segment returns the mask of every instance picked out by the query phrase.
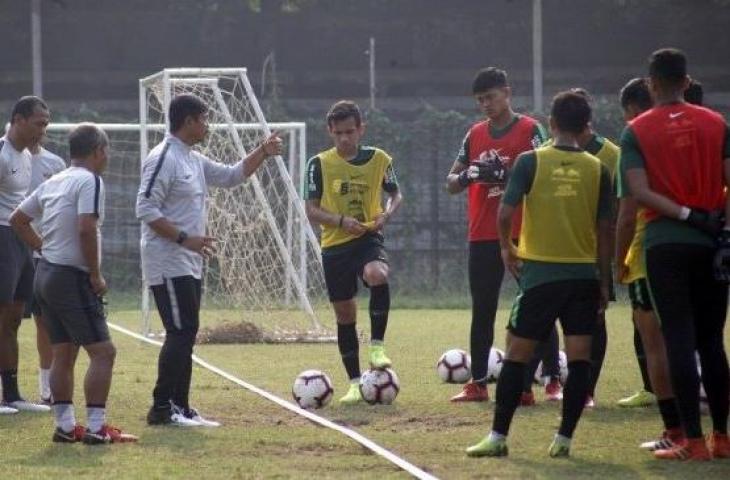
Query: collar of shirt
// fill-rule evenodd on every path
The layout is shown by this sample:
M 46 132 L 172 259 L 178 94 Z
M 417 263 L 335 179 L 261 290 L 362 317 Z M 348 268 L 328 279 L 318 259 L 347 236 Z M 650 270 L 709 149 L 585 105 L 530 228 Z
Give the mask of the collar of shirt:
M 168 133 L 169 134 L 166 134 L 165 140 L 176 147 L 184 149 L 185 153 L 189 153 L 192 149 L 192 147 L 181 140 L 177 137 L 173 135 Z

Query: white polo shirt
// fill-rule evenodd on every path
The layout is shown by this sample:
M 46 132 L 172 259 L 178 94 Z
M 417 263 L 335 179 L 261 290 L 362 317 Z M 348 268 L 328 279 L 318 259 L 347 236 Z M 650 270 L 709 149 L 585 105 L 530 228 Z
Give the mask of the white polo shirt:
M 202 276 L 203 259 L 201 255 L 159 235 L 147 224 L 163 217 L 190 236 L 204 236 L 206 232 L 208 185 L 229 188 L 239 185 L 245 181 L 242 160 L 233 165 L 226 165 L 213 161 L 196 151 L 173 135 L 167 135 L 164 141 L 154 148 L 143 163 L 141 181 L 136 204 L 136 216 L 142 222 L 141 237 L 141 254 L 143 277 L 148 285 L 160 285 L 167 279 L 183 276 L 192 276 L 199 280 Z
M 104 217 L 104 187 L 102 179 L 86 168 L 76 166 L 72 166 L 53 176 L 42 184 L 28 197 L 22 202 L 19 208 L 22 212 L 34 219 L 40 219 L 39 233 L 43 240 L 42 254 L 45 259 L 52 263 L 76 267 L 85 271 L 90 270 L 82 255 L 79 228 L 79 214 L 95 214 L 98 218 L 97 228 L 98 250 L 101 259 L 101 227 Z
M 0 225 L 9 226 L 9 218 L 12 213 L 25 198 L 31 182 L 31 166 L 32 164 L 30 152 L 26 149 L 22 151 L 17 151 L 9 140 L 5 136 L 0 139 Z

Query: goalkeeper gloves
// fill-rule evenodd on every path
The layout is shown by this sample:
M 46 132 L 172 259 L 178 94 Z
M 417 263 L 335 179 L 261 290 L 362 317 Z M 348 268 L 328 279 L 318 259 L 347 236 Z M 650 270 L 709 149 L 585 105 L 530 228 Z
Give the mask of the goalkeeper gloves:
M 493 158 L 483 162 L 476 162 L 472 164 L 465 170 L 459 174 L 459 184 L 465 187 L 469 184 L 475 181 L 500 184 L 506 182 L 508 171 L 507 167 L 499 158 Z
M 718 235 L 724 226 L 724 212 L 721 210 L 717 210 L 709 212 L 699 209 L 688 209 L 689 212 L 684 219 L 688 224 L 697 229 L 714 237 Z
M 718 249 L 715 255 L 713 265 L 714 276 L 717 281 L 726 283 L 730 283 L 730 230 L 724 228 L 720 233 L 718 239 Z

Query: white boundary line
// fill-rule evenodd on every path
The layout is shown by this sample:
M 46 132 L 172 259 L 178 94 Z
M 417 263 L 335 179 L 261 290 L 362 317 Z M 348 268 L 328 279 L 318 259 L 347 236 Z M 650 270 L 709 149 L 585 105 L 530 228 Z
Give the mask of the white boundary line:
M 193 361 L 202 367 L 250 391 L 271 401 L 288 410 L 324 427 L 337 431 L 343 434 L 417 478 L 423 480 L 438 480 L 438 478 L 426 472 L 353 430 L 347 428 L 295 405 L 277 396 L 236 377 L 208 363 L 196 355 L 192 355 Z M 162 346 L 162 342 L 151 339 L 108 321 L 109 327 L 119 332 L 147 343 L 157 346 Z

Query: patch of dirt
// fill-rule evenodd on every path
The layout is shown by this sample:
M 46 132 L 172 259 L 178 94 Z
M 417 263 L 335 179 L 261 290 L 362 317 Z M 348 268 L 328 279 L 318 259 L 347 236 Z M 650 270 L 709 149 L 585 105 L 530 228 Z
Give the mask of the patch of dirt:
M 242 321 L 237 323 L 231 322 L 226 322 L 214 327 L 203 328 L 198 334 L 196 340 L 197 344 L 236 344 L 261 343 L 265 341 L 264 333 L 258 326 L 250 322 Z

